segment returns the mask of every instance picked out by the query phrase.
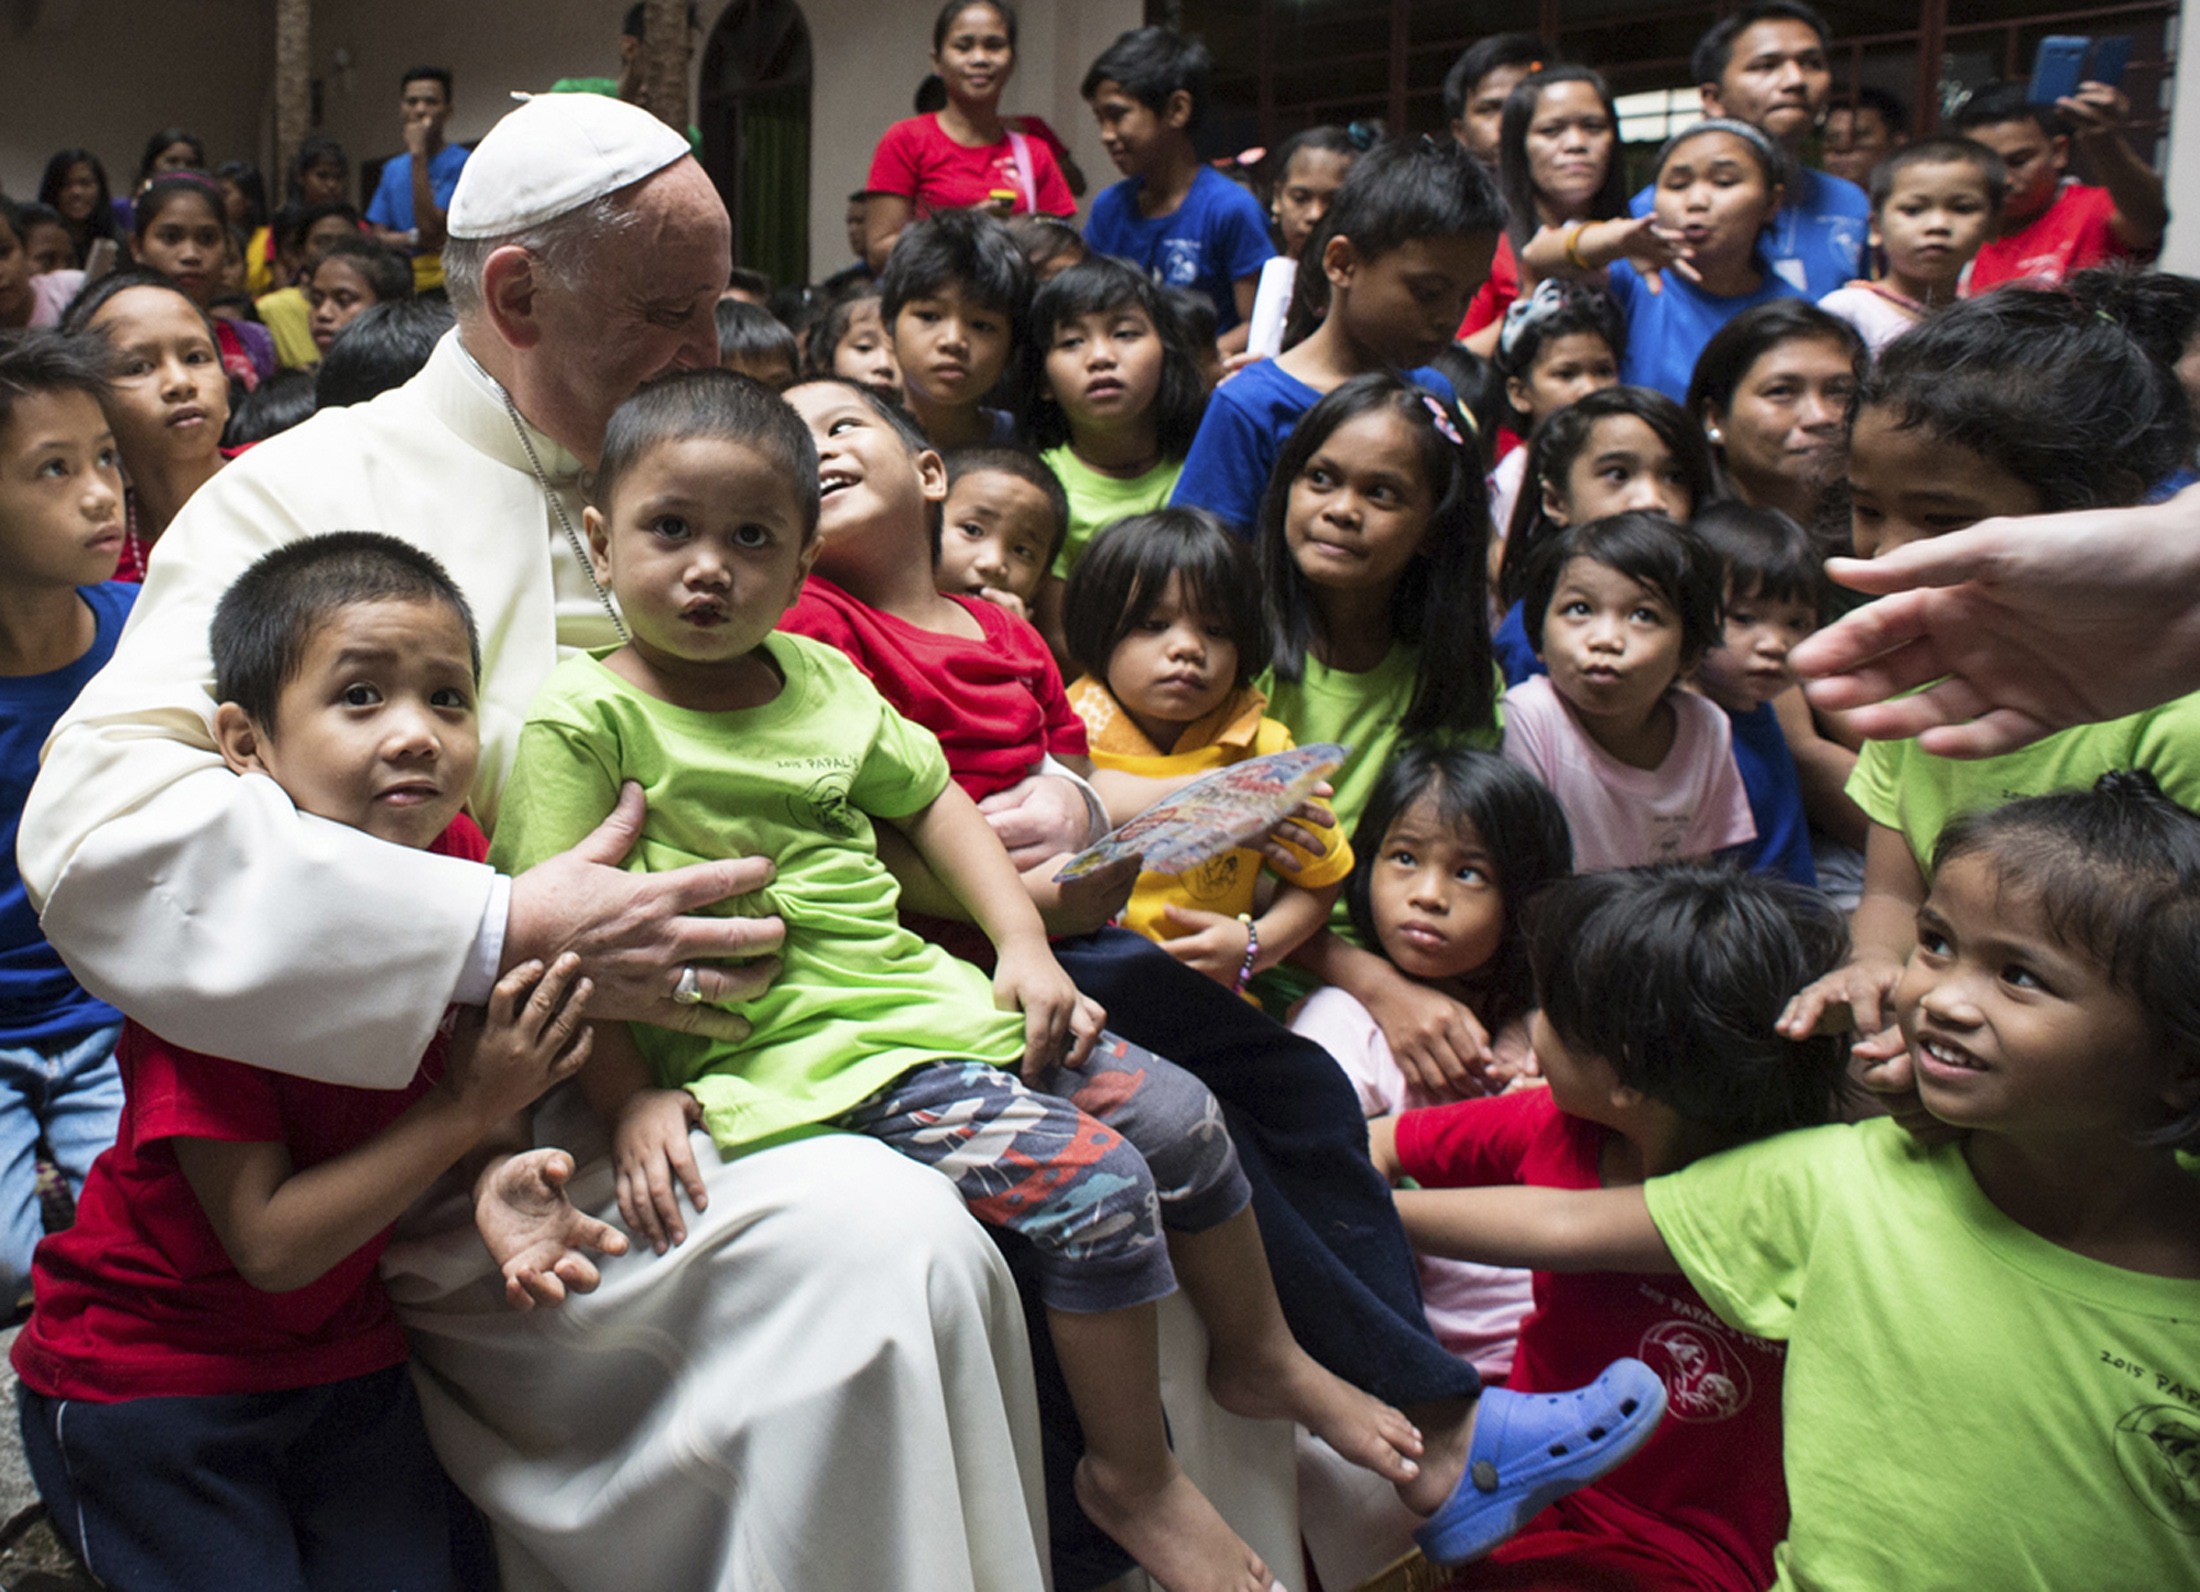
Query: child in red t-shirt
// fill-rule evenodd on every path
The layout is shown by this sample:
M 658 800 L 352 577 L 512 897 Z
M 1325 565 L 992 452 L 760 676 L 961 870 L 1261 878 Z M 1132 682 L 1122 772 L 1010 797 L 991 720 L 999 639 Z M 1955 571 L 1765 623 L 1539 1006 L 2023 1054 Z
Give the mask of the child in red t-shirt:
M 427 1440 L 396 1315 L 375 1271 L 393 1222 L 419 1195 L 586 1058 L 589 986 L 571 955 L 515 968 L 497 983 L 485 1016 L 445 1025 L 405 1088 L 380 1091 L 314 1082 L 183 1050 L 130 1023 L 118 1049 L 127 1093 L 117 1144 L 93 1165 L 73 1228 L 44 1241 L 33 1262 L 34 1314 L 13 1348 L 28 1461 L 56 1527 L 105 1584 L 135 1588 L 396 1586 L 419 1592 L 456 1587 L 445 1484 Z M 342 533 L 291 544 L 263 558 L 224 596 L 214 619 L 215 741 L 234 772 L 268 776 L 300 813 L 352 826 L 387 841 L 479 863 L 488 848 L 462 811 L 478 759 L 478 641 L 462 595 L 433 558 L 384 536 Z M 514 1303 L 552 1302 L 597 1280 L 581 1249 L 619 1252 L 625 1239 L 567 1204 L 560 1190 L 573 1162 L 558 1149 L 485 1157 L 475 1184 Z
M 1822 900 L 1784 883 L 1700 865 L 1587 874 L 1552 886 L 1529 907 L 1530 952 L 1541 1009 L 1531 1022 L 1532 1047 L 1550 1088 L 1432 1107 L 1370 1124 L 1373 1154 L 1389 1177 L 1411 1176 L 1425 1190 L 1396 1196 L 1409 1234 L 1425 1253 L 1445 1254 L 1444 1189 L 1510 1183 L 1573 1189 L 1638 1183 L 1724 1148 L 1830 1119 L 1845 1068 L 1846 1042 L 1832 1035 L 1788 1042 L 1772 1029 L 1795 978 L 1839 963 L 1846 936 Z M 1452 1586 L 1472 1589 L 1625 1586 L 1633 1592 L 1753 1592 L 1773 1580 L 1772 1552 L 1787 1530 L 1780 1416 L 1783 1348 L 1726 1327 L 1679 1277 L 1537 1272 L 1508 1385 L 1522 1392 L 1570 1387 L 1618 1354 L 1639 1356 L 1665 1379 L 1669 1417 L 1634 1460 L 1554 1505 Z

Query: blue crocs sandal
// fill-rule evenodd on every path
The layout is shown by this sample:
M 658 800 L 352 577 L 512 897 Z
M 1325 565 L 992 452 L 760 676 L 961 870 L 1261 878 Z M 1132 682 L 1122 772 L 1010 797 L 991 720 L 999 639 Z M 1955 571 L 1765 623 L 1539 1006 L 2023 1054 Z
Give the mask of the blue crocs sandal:
M 1639 1360 L 1625 1358 L 1614 1361 L 1591 1385 L 1569 1392 L 1536 1395 L 1492 1389 L 1483 1393 L 1465 1471 L 1451 1496 L 1413 1535 L 1428 1559 L 1445 1566 L 1466 1563 L 1487 1554 L 1548 1505 L 1609 1472 L 1636 1452 L 1655 1430 L 1667 1407 L 1663 1379 Z

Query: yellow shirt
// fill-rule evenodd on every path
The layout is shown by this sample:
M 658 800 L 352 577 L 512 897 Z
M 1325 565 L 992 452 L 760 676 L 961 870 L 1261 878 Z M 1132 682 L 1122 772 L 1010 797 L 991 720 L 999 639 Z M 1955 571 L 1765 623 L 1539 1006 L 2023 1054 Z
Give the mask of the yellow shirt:
M 1069 698 L 1085 723 L 1094 767 L 1159 779 L 1178 779 L 1206 774 L 1250 758 L 1290 749 L 1295 743 L 1285 725 L 1265 716 L 1266 697 L 1250 686 L 1241 688 L 1208 716 L 1186 727 L 1171 750 L 1157 748 L 1129 717 L 1103 683 L 1087 675 L 1070 687 Z M 1141 873 L 1120 919 L 1123 926 L 1158 942 L 1192 931 L 1168 921 L 1164 908 L 1170 904 L 1231 916 L 1252 912 L 1259 873 L 1268 863 L 1261 852 L 1239 847 L 1182 875 Z M 1294 871 L 1277 874 L 1288 882 L 1313 890 L 1338 883 L 1352 871 L 1353 855 L 1342 825 L 1316 831 L 1325 842 L 1321 851 L 1299 853 L 1307 859 Z

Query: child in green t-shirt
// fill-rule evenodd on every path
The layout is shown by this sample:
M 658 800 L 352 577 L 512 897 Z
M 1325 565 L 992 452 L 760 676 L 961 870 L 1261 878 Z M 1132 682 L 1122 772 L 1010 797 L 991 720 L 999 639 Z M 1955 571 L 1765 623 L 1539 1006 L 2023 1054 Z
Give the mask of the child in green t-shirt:
M 621 1213 L 661 1251 L 685 1237 L 673 1189 L 704 1197 L 687 1139 L 699 1119 L 723 1148 L 752 1150 L 825 1127 L 866 1133 L 952 1177 L 981 1220 L 1018 1230 L 1038 1251 L 1050 1326 L 1087 1445 L 1076 1492 L 1087 1514 L 1165 1584 L 1268 1588 L 1269 1572 L 1174 1463 L 1161 1410 L 1153 1303 L 1182 1277 L 1214 1340 L 1209 1379 L 1226 1408 L 1299 1421 L 1390 1480 L 1411 1479 L 1422 1440 L 1405 1417 L 1320 1368 L 1284 1325 L 1234 1151 L 1207 1090 L 1163 1060 L 1100 1031 L 1103 1014 L 1062 973 L 1025 885 L 977 807 L 953 782 L 936 738 L 897 714 L 836 648 L 775 630 L 819 550 L 819 453 L 800 417 L 755 382 L 709 370 L 676 375 L 645 389 L 612 416 L 586 516 L 594 573 L 622 608 L 626 644 L 562 664 L 529 712 L 496 836 L 496 857 L 509 868 L 561 851 L 596 825 L 629 779 L 649 796 L 637 867 L 749 853 L 775 858 L 773 884 L 734 910 L 781 915 L 788 931 L 771 986 L 741 1007 L 752 1033 L 739 1044 L 647 1027 L 604 1031 L 582 1085 L 613 1124 Z M 899 927 L 897 886 L 878 859 L 874 819 L 896 828 L 986 933 L 999 955 L 992 980 Z M 831 489 L 920 502 L 898 438 L 892 455 L 836 462 Z M 700 1003 L 700 975 L 687 969 L 674 999 Z
M 1944 832 L 1893 1003 L 1929 1119 L 1960 1137 L 1929 1146 L 1889 1119 L 1810 1130 L 1726 1152 L 1638 1187 L 1469 1189 L 1400 1194 L 1418 1236 L 1448 1254 L 1557 1271 L 1682 1271 L 1726 1323 L 1790 1345 L 1782 1393 L 1791 1526 L 1777 1559 L 1777 1588 L 2037 1588 L 2190 1585 L 2200 1510 L 2192 1463 L 2200 1432 L 2200 1181 L 2189 1158 L 2200 1132 L 2200 818 L 2167 800 L 2144 773 L 2109 773 L 2094 790 L 2030 798 L 1954 822 Z

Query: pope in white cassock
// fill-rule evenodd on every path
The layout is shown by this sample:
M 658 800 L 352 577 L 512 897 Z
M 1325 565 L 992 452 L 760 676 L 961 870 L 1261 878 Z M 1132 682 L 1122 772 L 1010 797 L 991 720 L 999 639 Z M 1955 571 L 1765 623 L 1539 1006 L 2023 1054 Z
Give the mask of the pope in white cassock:
M 614 641 L 617 621 L 576 548 L 579 470 L 594 461 L 610 411 L 644 381 L 675 367 L 716 364 L 713 307 L 731 266 L 728 217 L 683 138 L 637 109 L 598 95 L 559 95 L 522 105 L 484 138 L 452 198 L 445 264 L 458 323 L 413 382 L 367 405 L 324 413 L 238 459 L 190 501 L 161 540 L 119 651 L 56 731 L 21 826 L 20 867 L 49 934 L 87 987 L 178 1044 L 290 1073 L 379 1088 L 406 1082 L 447 1004 L 484 999 L 499 968 L 571 947 L 599 988 L 592 1015 L 737 1029 L 719 1004 L 752 992 L 772 969 L 725 965 L 772 949 L 778 924 L 682 915 L 763 883 L 765 861 L 745 860 L 641 878 L 613 867 L 629 834 L 616 821 L 580 851 L 511 880 L 295 812 L 274 782 L 230 775 L 213 744 L 208 622 L 223 590 L 270 547 L 336 529 L 373 529 L 417 543 L 443 561 L 473 604 L 483 638 L 482 758 L 471 810 L 491 828 L 522 714 L 562 649 Z M 442 1225 L 394 1247 L 384 1265 L 406 1317 L 431 1431 L 447 1466 L 494 1523 L 506 1587 L 535 1589 L 1026 1588 L 1044 1585 L 1044 1531 L 1027 1347 L 1013 1283 L 947 1181 L 866 1138 L 820 1136 L 723 1164 L 698 1133 L 710 1198 L 679 1250 L 606 1260 L 600 1290 L 555 1309 L 514 1312 L 462 1202 Z M 550 1102 L 539 1134 L 582 1152 L 573 1198 L 612 1217 L 609 1173 L 578 1112 Z

